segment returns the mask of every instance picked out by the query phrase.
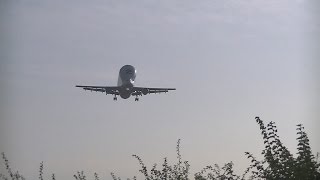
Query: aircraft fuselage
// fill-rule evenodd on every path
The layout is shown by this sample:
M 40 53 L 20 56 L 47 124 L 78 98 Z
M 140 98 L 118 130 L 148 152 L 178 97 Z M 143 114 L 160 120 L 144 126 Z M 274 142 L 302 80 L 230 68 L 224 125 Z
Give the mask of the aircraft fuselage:
M 118 83 L 119 88 L 120 86 L 119 94 L 121 98 L 125 99 L 129 98 L 132 93 L 132 87 L 134 86 L 134 82 L 136 77 L 136 69 L 131 65 L 126 65 L 122 67 L 119 72 Z

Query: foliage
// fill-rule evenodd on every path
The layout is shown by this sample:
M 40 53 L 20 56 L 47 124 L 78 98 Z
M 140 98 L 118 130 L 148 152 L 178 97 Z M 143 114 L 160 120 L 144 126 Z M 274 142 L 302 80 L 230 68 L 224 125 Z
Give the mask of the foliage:
M 10 180 L 8 179 L 15 180 L 25 180 L 25 178 L 21 175 L 20 175 L 18 171 L 14 172 L 12 170 L 10 166 L 9 162 L 4 153 L 0 153 L 2 154 L 2 158 L 4 161 L 5 167 L 9 175 L 10 176 L 5 176 L 4 174 L 0 174 L 0 178 L 4 180 Z
M 194 174 L 194 180 L 233 180 L 256 179 L 260 179 L 275 180 L 279 179 L 302 180 L 320 180 L 320 163 L 318 162 L 319 154 L 317 152 L 316 158 L 312 153 L 307 134 L 301 124 L 297 124 L 297 151 L 298 149 L 297 157 L 294 157 L 282 143 L 277 133 L 278 131 L 275 123 L 271 121 L 265 126 L 264 122 L 258 117 L 255 118 L 259 126 L 264 144 L 264 148 L 261 153 L 263 159 L 259 160 L 252 154 L 249 152 L 245 152 L 246 157 L 252 161 L 250 165 L 241 176 L 235 174 L 233 168 L 234 164 L 231 162 L 225 164 L 221 168 L 217 163 L 213 166 L 207 166 L 200 171 Z M 141 167 L 140 171 L 146 180 L 190 180 L 189 174 L 190 166 L 188 161 L 183 161 L 180 150 L 180 138 L 176 145 L 177 163 L 170 166 L 166 157 L 159 170 L 156 163 L 154 164 L 149 172 L 147 167 L 138 155 L 131 155 L 136 159 L 137 159 Z M 4 153 L 2 153 L 2 157 L 8 175 L 0 174 L 0 180 L 26 180 L 18 171 L 14 172 L 11 168 L 9 162 Z M 83 171 L 78 171 L 73 177 L 77 180 L 86 180 L 87 178 Z M 43 175 L 44 164 L 41 161 L 39 171 L 39 180 L 44 180 Z M 116 176 L 114 173 L 110 173 L 113 180 L 121 180 L 121 178 Z M 94 180 L 100 180 L 98 174 L 94 172 Z M 52 174 L 51 180 L 55 180 L 55 174 Z M 131 179 L 135 180 L 138 178 L 134 177 Z
M 226 164 L 221 168 L 220 168 L 218 164 L 215 164 L 214 167 L 210 166 L 205 167 L 204 169 L 199 172 L 195 174 L 195 180 L 218 180 L 216 179 L 223 180 L 236 180 L 240 179 L 240 176 L 235 175 L 233 171 L 233 164 L 234 163 L 230 162 Z M 207 173 L 207 175 L 204 174 Z
M 187 161 L 182 161 L 182 159 L 180 151 L 180 138 L 177 143 L 176 149 L 177 155 L 177 163 L 173 165 L 169 165 L 167 159 L 168 158 L 164 158 L 164 161 L 162 165 L 162 169 L 157 169 L 157 164 L 154 164 L 149 173 L 147 169 L 147 168 L 141 158 L 137 155 L 131 155 L 136 158 L 141 166 L 141 169 L 139 170 L 144 176 L 146 180 L 164 180 L 162 179 L 169 180 L 188 180 L 190 166 Z M 122 178 L 117 177 L 112 173 L 113 180 L 119 180 Z M 132 178 L 136 180 L 136 177 Z
M 266 127 L 260 117 L 256 117 L 256 122 L 259 124 L 261 133 L 265 147 L 261 154 L 264 156 L 264 160 L 259 161 L 251 154 L 249 152 L 245 152 L 247 158 L 251 159 L 251 165 L 247 169 L 243 177 L 248 173 L 251 172 L 250 179 L 266 179 L 270 180 L 283 179 L 300 179 L 309 180 L 320 179 L 320 175 L 319 164 L 315 159 L 311 151 L 311 148 L 309 144 L 309 140 L 305 131 L 302 125 L 300 124 L 297 125 L 298 144 L 297 147 L 298 153 L 298 157 L 294 158 L 287 148 L 281 142 L 277 133 L 277 128 L 274 122 L 268 123 Z
M 4 161 L 5 167 L 7 171 L 8 175 L 9 176 L 3 175 L 5 174 L 0 173 L 0 179 L 5 180 L 27 180 L 21 175 L 20 175 L 18 171 L 14 172 L 13 172 L 11 168 L 8 160 L 5 155 L 6 154 L 2 152 L 1 155 L 2 153 L 2 158 Z M 43 172 L 44 166 L 43 162 L 40 163 L 39 174 L 39 180 L 43 180 L 44 179 L 43 176 Z M 54 174 L 52 174 L 52 180 L 56 180 Z

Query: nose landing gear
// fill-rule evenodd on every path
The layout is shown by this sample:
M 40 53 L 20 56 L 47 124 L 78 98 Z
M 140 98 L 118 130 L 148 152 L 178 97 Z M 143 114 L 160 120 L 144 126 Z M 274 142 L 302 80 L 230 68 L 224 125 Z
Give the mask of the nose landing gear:
M 114 101 L 118 101 L 117 100 L 116 94 L 113 99 Z
M 135 101 L 139 101 L 138 95 L 137 97 L 136 95 Z

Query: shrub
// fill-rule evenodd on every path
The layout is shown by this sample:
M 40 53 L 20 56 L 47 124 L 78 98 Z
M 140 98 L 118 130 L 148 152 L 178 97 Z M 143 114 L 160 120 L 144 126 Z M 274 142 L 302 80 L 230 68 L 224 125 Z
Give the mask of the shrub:
M 312 153 L 307 134 L 301 124 L 297 124 L 297 149 L 298 151 L 296 159 L 283 144 L 280 139 L 277 133 L 278 131 L 275 123 L 271 121 L 265 126 L 264 122 L 258 117 L 255 118 L 259 126 L 261 132 L 264 148 L 261 153 L 263 158 L 262 160 L 258 160 L 249 152 L 245 152 L 245 156 L 252 161 L 250 165 L 241 176 L 234 174 L 233 168 L 234 164 L 231 162 L 225 164 L 221 168 L 217 163 L 213 166 L 207 166 L 200 171 L 194 174 L 194 180 L 230 180 L 259 179 L 276 180 L 280 179 L 299 180 L 320 180 L 320 164 L 318 161 L 319 154 L 318 152 L 316 158 Z M 137 159 L 142 168 L 138 171 L 143 174 L 143 175 L 146 180 L 189 180 L 189 174 L 190 166 L 188 161 L 183 161 L 180 150 L 180 139 L 179 139 L 176 146 L 177 158 L 177 164 L 169 165 L 166 157 L 159 170 L 155 163 L 149 171 L 139 155 L 131 155 Z M 18 171 L 14 172 L 11 168 L 9 162 L 4 153 L 2 153 L 2 157 L 8 175 L 0 174 L 0 179 L 5 180 L 26 180 Z M 74 178 L 77 180 L 85 180 L 87 179 L 83 171 L 75 173 Z M 39 171 L 39 179 L 43 180 L 43 173 L 44 165 L 41 161 Z M 114 173 L 110 173 L 113 180 L 121 180 L 121 178 L 116 176 Z M 98 180 L 100 179 L 97 173 L 94 173 L 94 180 Z M 55 176 L 53 173 L 51 179 L 55 180 Z M 136 180 L 135 176 L 132 180 Z
M 177 155 L 177 163 L 173 165 L 169 165 L 167 159 L 168 158 L 164 158 L 164 161 L 162 165 L 162 169 L 157 169 L 157 164 L 154 164 L 149 173 L 147 169 L 147 168 L 141 158 L 137 155 L 131 155 L 137 159 L 141 166 L 141 169 L 139 170 L 144 176 L 146 180 L 164 180 L 162 179 L 169 180 L 188 180 L 190 166 L 188 162 L 189 161 L 182 161 L 182 159 L 180 151 L 180 138 L 177 143 L 176 149 Z M 112 172 L 111 174 L 114 180 L 119 180 L 122 178 L 116 177 Z M 132 178 L 136 180 L 136 177 Z
M 251 172 L 250 179 L 264 179 L 277 180 L 275 179 L 311 180 L 320 179 L 320 175 L 319 164 L 315 159 L 311 151 L 311 148 L 309 144 L 309 140 L 303 126 L 300 124 L 297 125 L 298 144 L 297 147 L 298 153 L 298 157 L 294 158 L 287 148 L 283 145 L 279 138 L 277 134 L 277 128 L 274 122 L 272 121 L 265 126 L 263 121 L 259 117 L 255 117 L 256 121 L 260 128 L 261 134 L 263 138 L 263 142 L 265 146 L 261 153 L 265 159 L 258 161 L 250 152 L 245 152 L 247 158 L 251 159 L 251 164 L 244 173 L 243 178 L 247 173 Z

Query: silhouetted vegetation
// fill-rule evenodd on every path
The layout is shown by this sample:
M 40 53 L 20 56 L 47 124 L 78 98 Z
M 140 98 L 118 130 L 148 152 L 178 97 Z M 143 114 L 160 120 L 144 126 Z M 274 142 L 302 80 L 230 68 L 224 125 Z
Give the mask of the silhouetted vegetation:
M 298 157 L 294 158 L 287 148 L 281 142 L 277 133 L 277 128 L 274 122 L 268 123 L 266 127 L 260 117 L 256 117 L 256 122 L 260 125 L 261 134 L 263 137 L 263 142 L 265 146 L 261 153 L 264 157 L 264 159 L 259 161 L 251 154 L 248 152 L 244 152 L 250 160 L 251 158 L 251 164 L 245 173 L 251 172 L 251 178 L 260 179 L 303 179 L 307 180 L 320 179 L 319 163 L 317 161 L 311 151 L 311 148 L 309 144 L 309 140 L 303 126 L 300 124 L 297 125 L 297 136 L 298 143 L 297 147 L 298 153 Z
M 277 133 L 278 131 L 274 122 L 270 122 L 265 126 L 264 122 L 258 117 L 255 118 L 259 126 L 263 140 L 264 148 L 261 153 L 263 159 L 259 160 L 252 154 L 249 151 L 244 153 L 251 162 L 250 166 L 245 171 L 241 176 L 234 173 L 233 166 L 234 166 L 233 162 L 226 163 L 221 167 L 217 164 L 203 168 L 200 172 L 194 174 L 194 180 L 226 180 L 259 179 L 276 180 L 280 179 L 305 180 L 320 180 L 320 164 L 318 161 L 319 152 L 315 157 L 312 153 L 307 134 L 301 124 L 297 124 L 297 151 L 298 149 L 297 157 L 294 157 L 286 147 L 282 143 Z M 175 164 L 171 165 L 168 164 L 167 158 L 165 158 L 159 170 L 157 164 L 154 164 L 149 171 L 140 156 L 136 155 L 131 155 L 137 159 L 141 167 L 140 171 L 146 180 L 186 180 L 190 179 L 190 166 L 188 162 L 183 160 L 180 151 L 180 138 L 176 145 L 177 161 Z M 4 153 L 1 154 L 7 171 L 7 175 L 0 174 L 0 179 L 7 180 L 26 180 L 18 171 L 14 172 L 10 167 L 9 162 Z M 83 171 L 75 173 L 74 178 L 77 180 L 86 180 L 87 178 Z M 40 162 L 39 179 L 43 180 L 43 162 Z M 113 180 L 121 180 L 121 178 L 116 176 L 114 173 L 110 173 Z M 94 180 L 100 180 L 97 173 L 94 173 Z M 55 176 L 53 173 L 51 179 L 55 180 Z M 135 180 L 138 178 L 134 177 L 131 179 Z

